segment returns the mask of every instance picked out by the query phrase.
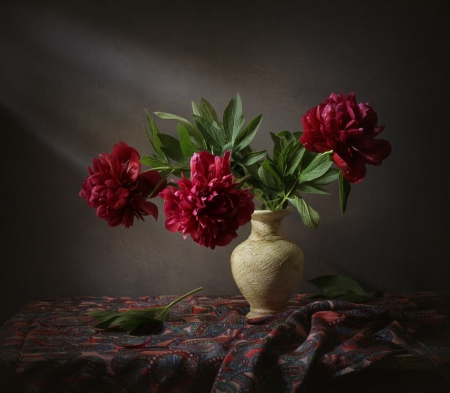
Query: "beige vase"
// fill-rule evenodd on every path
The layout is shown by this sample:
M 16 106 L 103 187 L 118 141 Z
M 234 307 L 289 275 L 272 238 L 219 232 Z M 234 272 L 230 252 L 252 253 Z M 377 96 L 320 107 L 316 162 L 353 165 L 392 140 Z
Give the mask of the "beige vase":
M 296 290 L 303 274 L 304 264 L 304 256 L 302 251 L 297 245 L 286 238 L 282 231 L 281 223 L 283 218 L 295 210 L 289 208 L 277 211 L 259 210 L 254 211 L 251 221 L 251 233 L 248 239 L 235 248 L 231 256 L 231 267 L 233 276 L 238 287 L 250 305 L 250 311 L 247 315 L 248 318 L 255 318 L 280 312 L 286 309 L 287 303 Z

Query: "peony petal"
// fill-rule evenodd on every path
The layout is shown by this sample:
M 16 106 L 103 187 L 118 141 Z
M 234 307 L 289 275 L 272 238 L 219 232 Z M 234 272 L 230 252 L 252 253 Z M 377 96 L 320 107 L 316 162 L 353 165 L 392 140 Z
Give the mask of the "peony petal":
M 132 153 L 128 163 L 124 163 L 126 164 L 126 169 L 125 173 L 128 179 L 132 180 L 130 181 L 135 181 L 138 177 L 140 173 L 141 169 L 140 157 L 138 153 L 135 151 Z
M 310 109 L 302 119 L 304 130 L 300 140 L 306 149 L 315 152 L 321 152 L 329 150 L 334 151 L 333 160 L 342 171 L 345 178 L 352 183 L 360 182 L 366 174 L 366 164 L 378 165 L 391 154 L 391 144 L 384 140 L 374 140 L 375 136 L 384 130 L 384 126 L 377 126 L 378 117 L 376 113 L 368 103 L 357 103 L 355 95 L 352 91 L 346 98 L 344 93 L 338 94 L 332 93 L 325 103 L 321 103 L 315 108 Z M 311 113 L 315 113 L 315 120 L 320 123 L 312 126 Z
M 126 228 L 128 228 L 133 225 L 134 217 L 135 215 L 133 210 L 131 209 L 124 209 L 124 214 L 122 215 L 122 219 L 121 224 Z
M 233 175 L 231 174 L 230 161 L 231 152 L 227 151 L 223 157 L 215 156 L 208 152 L 195 153 L 191 160 L 191 182 L 183 176 L 178 182 L 179 189 L 171 186 L 164 189 L 158 195 L 164 199 L 164 212 L 166 216 L 165 225 L 169 231 L 182 233 L 184 238 L 188 235 L 199 245 L 214 249 L 217 245 L 226 245 L 237 235 L 236 230 L 240 225 L 249 222 L 254 209 L 253 196 L 248 190 L 237 190 Z
M 147 198 L 153 198 L 157 196 L 161 191 L 167 187 L 167 179 L 163 179 L 157 171 L 150 170 L 142 173 L 138 176 L 137 180 L 137 184 L 136 192 L 141 195 Z M 154 188 L 160 183 L 157 189 Z M 152 193 L 152 195 L 148 194 Z
M 119 142 L 114 146 L 110 156 L 110 160 L 117 160 L 114 164 L 111 162 L 111 166 L 116 172 L 120 177 L 124 175 L 132 181 L 136 180 L 141 170 L 140 156 L 136 149 L 123 142 Z M 122 173 L 123 169 L 125 169 L 125 174 Z
M 366 172 L 366 168 L 363 162 L 359 160 L 355 160 L 351 161 L 349 160 L 345 160 L 340 156 L 336 153 L 333 154 L 333 159 L 337 167 L 341 169 L 343 174 L 344 178 L 350 182 L 355 184 L 358 183 L 364 179 Z
M 391 145 L 388 141 L 381 139 L 373 139 L 369 140 L 360 139 L 355 147 L 359 152 L 365 159 L 366 163 L 373 165 L 381 165 L 382 161 L 390 155 L 392 150 Z
M 104 181 L 104 185 L 108 187 L 108 188 L 115 189 L 119 188 L 122 185 L 116 180 L 118 179 L 109 179 Z
M 87 200 L 88 204 L 96 209 L 96 214 L 101 218 L 107 221 L 110 226 L 122 225 L 127 228 L 131 226 L 135 218 L 140 219 L 149 214 L 157 218 L 158 213 L 156 205 L 149 202 L 140 194 L 143 190 L 148 189 L 152 190 L 162 177 L 154 174 L 147 174 L 139 175 L 141 165 L 139 161 L 140 157 L 137 150 L 120 141 L 114 147 L 111 154 L 101 154 L 98 159 L 93 159 L 93 167 L 88 168 L 90 175 L 83 185 L 79 195 Z M 161 191 L 166 185 L 164 181 L 156 191 Z M 140 181 L 136 181 L 139 177 Z
M 138 151 L 124 142 L 118 142 L 113 148 L 111 154 L 111 156 L 113 156 L 117 158 L 119 162 L 125 163 L 126 162 L 130 160 L 132 154 L 134 153 L 138 155 L 139 157 Z
M 157 221 L 158 215 L 158 209 L 156 205 L 151 202 L 147 201 L 144 197 L 138 196 L 134 199 L 137 204 L 139 208 L 144 214 L 145 215 L 152 215 Z
M 191 161 L 191 178 L 195 173 L 199 173 L 204 176 L 202 177 L 208 178 L 208 176 L 210 172 L 209 168 L 215 164 L 215 157 L 213 154 L 206 151 L 201 151 L 198 153 L 194 153 L 195 159 L 195 163 L 194 170 L 193 171 L 192 162 L 192 158 Z
M 191 180 L 193 177 L 198 171 L 200 169 L 203 171 L 203 168 L 199 168 L 198 167 L 197 165 L 200 161 L 200 157 L 198 153 L 194 153 L 190 161 L 190 168 Z
M 348 114 L 353 121 L 354 119 L 355 121 L 356 117 L 355 113 L 352 107 L 350 102 L 348 100 L 346 103 L 346 109 Z

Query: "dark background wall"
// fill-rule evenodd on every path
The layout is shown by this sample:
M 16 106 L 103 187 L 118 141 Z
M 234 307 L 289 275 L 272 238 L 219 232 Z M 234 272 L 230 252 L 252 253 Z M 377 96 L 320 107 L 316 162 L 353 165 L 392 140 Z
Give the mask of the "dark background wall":
M 247 120 L 263 112 L 263 123 L 253 145 L 254 149 L 272 148 L 268 131 L 301 130 L 300 117 L 332 92 L 355 92 L 358 101 L 369 102 L 378 111 L 380 123 L 388 125 L 382 136 L 392 142 L 393 154 L 379 167 L 370 167 L 365 181 L 353 187 L 346 216 L 340 214 L 337 187 L 331 187 L 332 196 L 310 196 L 307 200 L 323 217 L 316 233 L 303 226 L 297 214 L 285 219 L 285 233 L 304 250 L 307 265 L 299 292 L 315 290 L 307 280 L 323 274 L 343 274 L 352 276 L 368 289 L 381 288 L 387 291 L 448 290 L 450 254 L 449 237 L 449 95 L 450 9 L 448 1 L 226 1 L 4 1 L 0 2 L 0 42 L 1 218 L 0 323 L 34 297 L 74 295 L 141 296 L 155 294 L 181 294 L 202 284 L 205 294 L 238 294 L 229 267 L 230 252 L 249 235 L 249 224 L 241 229 L 238 238 L 229 246 L 211 251 L 164 230 L 164 213 L 156 223 L 152 218 L 126 229 L 108 227 L 78 195 L 92 159 L 122 140 L 137 148 L 141 154 L 151 153 L 142 128 L 144 110 L 172 112 L 191 119 L 190 101 L 205 97 L 221 112 L 238 91 L 241 95 Z M 176 123 L 157 121 L 163 132 L 176 134 Z

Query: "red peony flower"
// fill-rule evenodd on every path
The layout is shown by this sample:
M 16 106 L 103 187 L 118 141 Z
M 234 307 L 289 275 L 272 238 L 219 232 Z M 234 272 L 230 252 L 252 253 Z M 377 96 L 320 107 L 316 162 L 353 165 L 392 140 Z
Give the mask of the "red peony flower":
M 114 147 L 111 154 L 101 154 L 99 158 L 93 158 L 93 168 L 88 168 L 90 175 L 84 183 L 79 195 L 84 198 L 90 206 L 97 209 L 96 214 L 107 221 L 109 226 L 117 226 L 121 224 L 127 228 L 131 226 L 135 217 L 142 220 L 144 215 L 153 215 L 157 220 L 158 210 L 156 205 L 146 200 L 157 185 L 162 182 L 149 198 L 155 197 L 167 184 L 166 180 L 162 181 L 162 177 L 155 171 L 148 171 L 141 173 L 140 157 L 137 150 L 123 142 L 119 142 Z
M 246 189 L 238 189 L 230 169 L 230 150 L 222 157 L 203 151 L 194 154 L 190 161 L 191 169 L 191 180 L 184 177 L 177 182 L 179 188 L 169 186 L 158 194 L 165 200 L 164 209 L 166 216 L 165 226 L 169 231 L 182 233 L 185 239 L 189 234 L 194 241 L 201 245 L 213 249 L 217 246 L 224 246 L 230 243 L 237 235 L 236 231 L 238 227 L 245 224 L 249 221 L 254 210 L 253 195 Z
M 388 141 L 374 138 L 385 129 L 385 126 L 377 126 L 377 114 L 368 103 L 361 103 L 357 104 L 354 94 L 350 93 L 346 98 L 344 94 L 339 95 L 332 93 L 325 103 L 311 109 L 302 117 L 303 133 L 300 140 L 306 149 L 315 152 L 322 152 L 333 150 L 333 159 L 337 167 L 341 169 L 345 178 L 352 183 L 357 183 L 363 180 L 366 173 L 366 164 L 380 165 L 383 159 L 387 158 L 391 152 L 391 146 Z

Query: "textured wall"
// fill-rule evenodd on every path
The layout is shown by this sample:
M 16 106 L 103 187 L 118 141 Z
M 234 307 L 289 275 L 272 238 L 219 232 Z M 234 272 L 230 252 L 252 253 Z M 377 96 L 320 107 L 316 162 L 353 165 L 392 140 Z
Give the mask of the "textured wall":
M 222 113 L 229 99 L 240 92 L 247 120 L 263 112 L 263 122 L 253 148 L 271 148 L 269 131 L 301 130 L 300 117 L 311 107 L 323 101 L 331 92 L 355 92 L 359 101 L 369 101 L 379 114 L 380 124 L 387 124 L 383 137 L 391 141 L 394 153 L 379 167 L 370 167 L 365 181 L 353 187 L 346 215 L 341 216 L 336 186 L 331 188 L 332 196 L 311 196 L 306 200 L 321 213 L 322 221 L 316 233 L 303 226 L 297 214 L 285 219 L 285 232 L 303 249 L 306 261 L 304 279 L 298 291 L 310 291 L 315 289 L 305 281 L 322 274 L 347 274 L 367 287 L 388 290 L 447 290 L 449 274 L 449 203 L 448 137 L 450 28 L 447 22 L 450 12 L 448 1 L 310 1 L 249 2 L 183 1 L 0 1 L 0 115 L 2 175 L 1 205 L 2 237 L 0 288 L 0 323 L 32 298 L 65 295 L 118 295 L 181 294 L 202 284 L 205 294 L 238 294 L 230 272 L 229 259 L 232 249 L 249 235 L 249 225 L 241 229 L 239 238 L 224 248 L 209 251 L 164 230 L 164 216 L 135 224 L 131 229 L 109 228 L 78 195 L 92 158 L 109 150 L 120 139 L 136 147 L 142 154 L 150 152 L 142 128 L 145 110 L 170 112 L 191 118 L 190 101 L 205 97 Z M 176 123 L 157 121 L 163 132 L 175 134 Z

